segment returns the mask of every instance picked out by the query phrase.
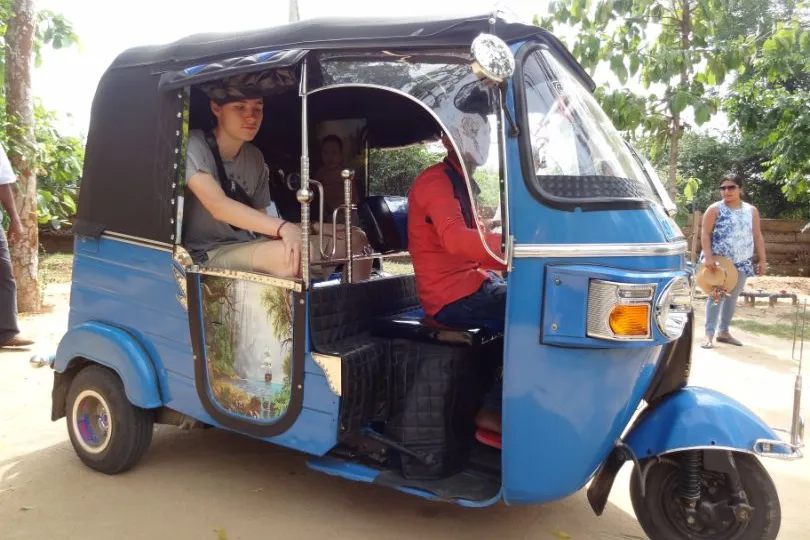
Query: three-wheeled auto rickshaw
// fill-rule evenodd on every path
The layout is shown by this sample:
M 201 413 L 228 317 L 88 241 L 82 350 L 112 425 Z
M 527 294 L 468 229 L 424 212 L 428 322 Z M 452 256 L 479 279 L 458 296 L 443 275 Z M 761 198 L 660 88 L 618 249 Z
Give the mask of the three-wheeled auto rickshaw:
M 54 372 L 52 420 L 65 418 L 74 449 L 85 464 L 110 475 L 130 469 L 149 448 L 154 423 L 224 428 L 308 454 L 310 468 L 352 480 L 380 484 L 417 496 L 469 506 L 546 502 L 563 498 L 590 484 L 587 495 L 595 513 L 602 514 L 617 471 L 628 461 L 634 465 L 630 491 L 638 519 L 651 539 L 774 539 L 781 523 L 778 492 L 758 457 L 798 458 L 801 444 L 784 440 L 742 404 L 713 390 L 688 386 L 692 349 L 691 275 L 686 262 L 686 241 L 671 217 L 672 204 L 653 170 L 625 143 L 592 96 L 595 84 L 557 38 L 538 27 L 509 21 L 497 13 L 480 17 L 426 20 L 311 20 L 260 31 L 192 36 L 168 45 L 130 49 L 119 56 L 102 77 L 94 100 L 79 201 L 68 329 L 50 362 Z M 262 151 L 270 173 L 273 210 L 302 229 L 302 275 L 296 279 L 216 268 L 191 256 L 184 243 L 186 145 L 190 130 L 211 128 L 210 104 L 200 85 L 240 73 L 269 73 L 263 124 L 252 144 Z M 502 251 L 484 245 L 508 282 L 505 326 L 448 327 L 425 315 L 418 300 L 413 272 L 408 269 L 408 189 L 429 157 L 444 134 L 462 160 L 467 196 L 482 243 L 485 230 L 501 231 Z M 320 142 L 333 133 L 344 140 L 343 203 L 325 210 L 325 183 L 315 181 Z M 494 386 L 500 395 L 501 437 L 479 431 L 473 419 Z M 364 250 L 348 244 L 343 256 L 323 244 L 323 230 L 361 228 L 369 241 Z M 351 269 L 358 260 L 375 261 L 371 275 L 361 278 Z

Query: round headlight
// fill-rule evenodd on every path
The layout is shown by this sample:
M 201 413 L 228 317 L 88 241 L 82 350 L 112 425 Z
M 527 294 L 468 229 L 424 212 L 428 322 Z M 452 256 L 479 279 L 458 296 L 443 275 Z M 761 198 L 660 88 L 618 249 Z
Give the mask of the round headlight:
M 686 277 L 678 277 L 671 280 L 663 289 L 656 304 L 656 320 L 658 328 L 667 339 L 676 339 L 681 336 L 686 325 L 692 302 L 692 290 Z
M 471 47 L 471 55 L 473 59 L 473 70 L 479 77 L 483 77 L 499 83 L 512 76 L 515 68 L 515 59 L 508 45 L 502 39 L 490 34 L 482 34 L 473 40 Z

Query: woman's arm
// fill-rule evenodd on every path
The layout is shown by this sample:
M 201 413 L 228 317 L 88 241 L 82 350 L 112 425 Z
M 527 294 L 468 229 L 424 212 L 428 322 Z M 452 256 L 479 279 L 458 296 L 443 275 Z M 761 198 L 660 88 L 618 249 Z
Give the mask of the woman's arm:
M 757 207 L 752 207 L 753 231 L 755 246 L 758 257 L 757 270 L 757 275 L 764 275 L 766 268 L 766 254 L 764 237 L 761 230 L 761 219 Z
M 707 210 L 703 217 L 702 223 L 701 240 L 701 245 L 704 255 L 704 265 L 708 267 L 714 266 L 713 254 L 711 247 L 711 237 L 715 225 L 718 212 L 717 208 L 714 206 L 710 206 Z

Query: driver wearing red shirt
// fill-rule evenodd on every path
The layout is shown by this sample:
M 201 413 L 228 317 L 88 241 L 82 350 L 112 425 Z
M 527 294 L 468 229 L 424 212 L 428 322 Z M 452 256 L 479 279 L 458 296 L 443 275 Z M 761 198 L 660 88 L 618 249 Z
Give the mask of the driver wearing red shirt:
M 481 241 L 459 157 L 446 133 L 441 139 L 448 153 L 445 159 L 422 172 L 414 182 L 408 196 L 408 242 L 414 268 L 418 295 L 424 312 L 446 326 L 482 326 L 495 331 L 503 330 L 505 317 L 506 283 L 494 270 L 505 270 L 505 266 L 492 258 Z M 478 167 L 485 163 L 489 148 L 489 128 L 485 114 L 464 114 L 459 132 L 454 133 L 454 139 L 460 142 L 461 155 L 470 174 Z M 491 394 L 477 416 L 476 422 L 479 427 L 501 433 L 500 400 Z M 488 248 L 495 254 L 502 256 L 501 236 L 481 229 Z

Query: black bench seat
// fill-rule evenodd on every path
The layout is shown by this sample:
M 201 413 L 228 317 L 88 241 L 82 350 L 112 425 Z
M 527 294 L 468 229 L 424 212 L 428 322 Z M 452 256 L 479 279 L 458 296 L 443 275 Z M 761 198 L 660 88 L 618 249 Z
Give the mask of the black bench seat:
M 372 335 L 383 338 L 392 339 L 400 339 L 448 345 L 463 345 L 475 347 L 484 345 L 503 336 L 503 332 L 495 332 L 485 328 L 464 328 L 450 327 L 440 324 L 431 317 L 427 316 L 422 309 L 418 308 L 409 311 L 380 317 L 375 320 L 372 330 Z

